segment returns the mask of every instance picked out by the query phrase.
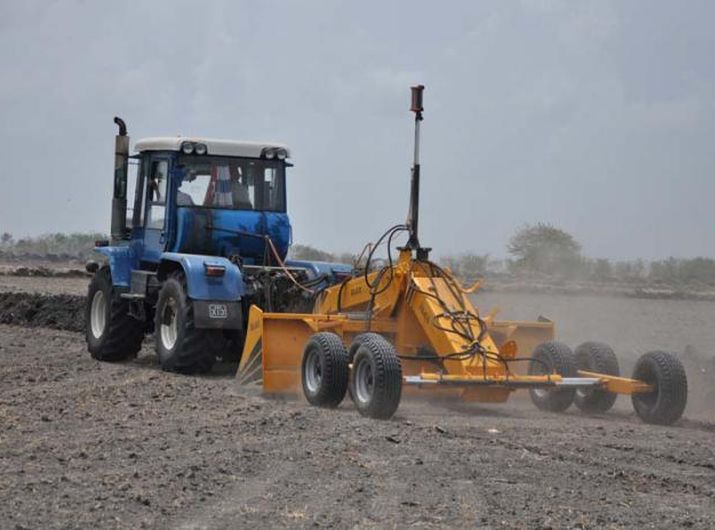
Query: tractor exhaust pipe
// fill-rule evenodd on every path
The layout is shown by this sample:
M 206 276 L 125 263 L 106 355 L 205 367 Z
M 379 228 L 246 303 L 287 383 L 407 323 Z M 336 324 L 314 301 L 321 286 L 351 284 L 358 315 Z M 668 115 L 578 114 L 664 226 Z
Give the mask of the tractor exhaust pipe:
M 126 239 L 127 235 L 127 223 L 126 219 L 127 211 L 127 180 L 128 176 L 129 136 L 127 136 L 127 131 L 125 122 L 120 117 L 114 117 L 114 122 L 119 128 L 118 133 L 115 138 L 115 159 L 113 193 L 112 206 L 111 231 L 111 236 L 112 240 L 117 240 Z
M 417 260 L 424 260 L 428 259 L 430 249 L 421 247 L 419 241 L 418 235 L 419 213 L 420 171 L 419 151 L 420 145 L 420 124 L 423 119 L 423 92 L 425 87 L 422 85 L 411 86 L 411 106 L 410 111 L 415 112 L 414 154 L 411 181 L 410 203 L 406 225 L 407 224 L 409 231 L 409 239 L 405 248 L 417 251 Z

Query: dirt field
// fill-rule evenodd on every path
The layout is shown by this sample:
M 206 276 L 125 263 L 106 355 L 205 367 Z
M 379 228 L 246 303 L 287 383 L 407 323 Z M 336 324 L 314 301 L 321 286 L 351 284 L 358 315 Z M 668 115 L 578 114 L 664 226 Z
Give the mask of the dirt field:
M 392 421 L 378 422 L 361 418 L 348 401 L 336 411 L 317 410 L 302 403 L 263 399 L 254 389 L 238 388 L 226 365 L 206 377 L 182 377 L 157 370 L 150 342 L 135 361 L 115 365 L 93 362 L 86 352 L 82 334 L 46 328 L 0 325 L 0 528 L 176 528 L 337 527 L 636 528 L 715 528 L 715 419 L 706 397 L 713 372 L 707 372 L 708 355 L 700 353 L 688 369 L 692 390 L 686 418 L 671 428 L 644 426 L 633 414 L 628 400 L 620 397 L 616 411 L 601 417 L 586 417 L 572 410 L 562 415 L 542 414 L 523 398 L 505 405 L 484 407 L 404 403 Z M 695 306 L 690 302 L 548 297 L 488 294 L 479 298 L 485 307 L 500 303 L 507 317 L 551 316 L 559 322 L 559 335 L 572 345 L 593 337 L 613 343 L 626 368 L 637 353 L 656 347 L 703 352 L 714 343 L 715 304 Z M 12 285 L 0 286 L 0 292 L 36 290 L 54 294 L 83 292 L 82 279 L 38 279 L 19 286 L 15 277 Z M 27 315 L 36 314 L 45 296 L 24 305 Z M 71 307 L 74 297 L 56 299 Z

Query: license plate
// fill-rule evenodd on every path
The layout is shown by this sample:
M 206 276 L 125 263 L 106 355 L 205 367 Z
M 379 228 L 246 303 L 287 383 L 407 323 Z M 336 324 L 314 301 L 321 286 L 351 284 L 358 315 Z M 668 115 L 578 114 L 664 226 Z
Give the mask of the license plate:
M 208 309 L 209 314 L 209 318 L 214 319 L 226 319 L 228 316 L 227 306 L 224 304 L 209 304 Z

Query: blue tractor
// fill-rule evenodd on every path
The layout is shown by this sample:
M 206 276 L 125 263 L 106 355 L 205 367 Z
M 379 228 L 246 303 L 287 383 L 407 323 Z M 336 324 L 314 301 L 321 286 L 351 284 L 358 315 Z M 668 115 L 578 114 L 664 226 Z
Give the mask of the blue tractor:
M 129 156 L 129 139 L 123 120 L 114 118 L 119 128 L 115 145 L 115 167 L 110 241 L 98 242 L 95 250 L 103 257 L 86 265 L 94 275 L 89 287 L 86 314 L 86 337 L 89 353 L 100 361 L 119 361 L 136 356 L 146 335 L 154 333 L 157 356 L 164 370 L 186 373 L 208 372 L 218 358 L 235 360 L 241 355 L 250 305 L 272 312 L 310 312 L 317 292 L 352 276 L 354 268 L 344 264 L 287 260 L 292 234 L 286 199 L 286 169 L 290 167 L 288 147 L 278 144 L 181 137 L 158 137 L 137 141 L 134 156 Z M 128 171 L 130 162 L 137 167 L 132 213 L 127 219 Z

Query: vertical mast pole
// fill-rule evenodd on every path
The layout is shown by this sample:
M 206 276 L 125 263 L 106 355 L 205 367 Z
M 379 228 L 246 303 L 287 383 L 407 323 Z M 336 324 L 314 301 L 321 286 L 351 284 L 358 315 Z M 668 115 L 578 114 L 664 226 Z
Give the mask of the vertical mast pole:
M 425 87 L 421 85 L 411 87 L 411 92 L 412 98 L 410 111 L 415 112 L 414 154 L 411 181 L 411 187 L 409 211 L 407 221 L 407 225 L 409 229 L 409 239 L 405 248 L 418 251 L 418 259 L 426 259 L 427 249 L 421 249 L 418 236 L 419 214 L 420 169 L 419 155 L 420 143 L 420 123 L 423 119 L 423 92 Z

